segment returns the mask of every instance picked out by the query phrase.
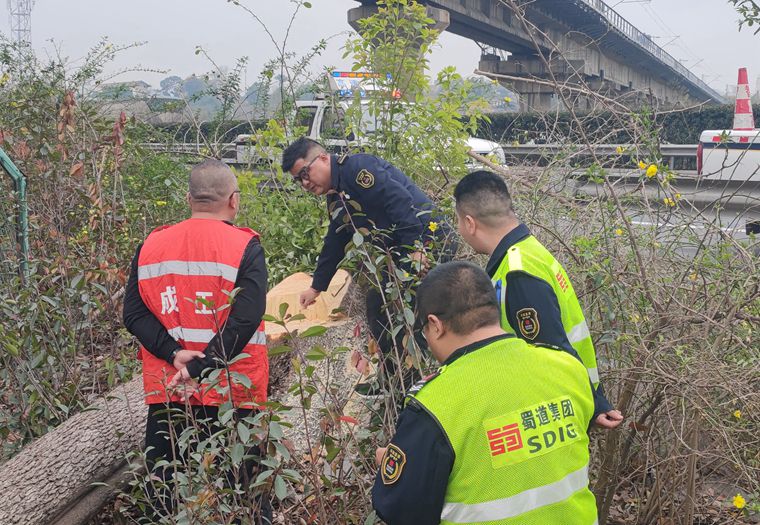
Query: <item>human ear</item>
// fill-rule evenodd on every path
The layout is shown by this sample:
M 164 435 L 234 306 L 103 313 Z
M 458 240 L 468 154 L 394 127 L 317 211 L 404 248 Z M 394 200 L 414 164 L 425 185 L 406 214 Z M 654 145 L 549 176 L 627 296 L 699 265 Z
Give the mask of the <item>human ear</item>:
M 428 337 L 431 337 L 435 340 L 439 339 L 446 334 L 446 328 L 441 319 L 437 316 L 433 314 L 429 314 L 428 317 Z
M 467 231 L 470 235 L 474 235 L 474 234 L 477 229 L 477 223 L 475 218 L 470 215 L 466 215 L 465 218 L 465 223 Z

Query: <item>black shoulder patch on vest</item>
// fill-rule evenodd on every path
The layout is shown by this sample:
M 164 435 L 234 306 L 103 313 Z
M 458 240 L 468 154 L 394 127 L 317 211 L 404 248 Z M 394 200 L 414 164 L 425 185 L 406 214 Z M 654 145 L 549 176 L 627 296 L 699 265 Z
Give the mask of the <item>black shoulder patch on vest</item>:
M 387 448 L 382 460 L 380 467 L 380 471 L 382 480 L 385 485 L 390 485 L 396 483 L 400 477 L 406 462 L 406 455 L 396 444 L 390 444 Z
M 537 312 L 534 308 L 524 308 L 516 311 L 516 318 L 519 330 L 523 337 L 531 341 L 535 339 L 540 330 L 540 324 Z

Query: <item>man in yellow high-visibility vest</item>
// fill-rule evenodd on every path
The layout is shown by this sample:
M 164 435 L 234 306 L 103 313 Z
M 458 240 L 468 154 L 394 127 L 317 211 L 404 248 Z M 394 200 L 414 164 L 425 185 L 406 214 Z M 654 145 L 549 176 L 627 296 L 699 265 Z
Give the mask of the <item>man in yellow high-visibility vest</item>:
M 576 355 L 562 349 L 530 344 L 501 329 L 499 307 L 488 275 L 472 263 L 460 261 L 439 265 L 423 280 L 417 291 L 417 320 L 440 367 L 437 373 L 415 386 L 409 394 L 389 446 L 377 450 L 379 469 L 372 492 L 373 507 L 388 525 L 411 525 L 481 523 L 505 525 L 534 525 L 539 524 L 596 525 L 596 502 L 588 486 L 589 439 L 586 431 L 593 417 L 593 389 L 584 366 Z
M 457 185 L 454 192 L 459 231 L 465 241 L 478 252 L 490 256 L 486 269 L 494 284 L 501 311 L 501 325 L 504 330 L 530 342 L 550 344 L 578 353 L 595 388 L 596 411 L 595 424 L 608 429 L 616 428 L 624 418 L 606 399 L 599 377 L 594 346 L 583 312 L 568 275 L 552 255 L 531 233 L 525 224 L 520 222 L 512 208 L 512 200 L 504 180 L 493 172 L 477 171 L 466 175 Z

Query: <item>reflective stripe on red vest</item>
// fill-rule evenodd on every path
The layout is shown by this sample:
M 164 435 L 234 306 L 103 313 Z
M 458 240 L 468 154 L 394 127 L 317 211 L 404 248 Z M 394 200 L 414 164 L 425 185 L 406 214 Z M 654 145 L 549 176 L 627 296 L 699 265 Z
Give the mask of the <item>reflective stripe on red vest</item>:
M 138 262 L 138 283 L 141 299 L 183 349 L 203 351 L 227 318 L 231 308 L 219 309 L 229 302 L 229 293 L 233 290 L 244 251 L 252 237 L 259 238 L 258 233 L 246 228 L 238 228 L 219 220 L 207 219 L 189 219 L 175 225 L 158 228 L 149 235 L 140 251 Z M 266 401 L 269 371 L 264 324 L 263 320 L 243 351 L 248 357 L 240 358 L 230 365 L 233 401 L 237 407 L 250 408 Z M 175 368 L 141 347 L 146 404 L 180 402 L 179 396 L 167 393 L 165 387 L 176 372 Z M 191 400 L 191 404 L 218 405 L 230 398 L 226 371 L 222 371 L 218 381 L 204 381 L 199 392 Z M 247 377 L 252 385 L 246 386 L 247 381 L 236 379 L 236 373 Z

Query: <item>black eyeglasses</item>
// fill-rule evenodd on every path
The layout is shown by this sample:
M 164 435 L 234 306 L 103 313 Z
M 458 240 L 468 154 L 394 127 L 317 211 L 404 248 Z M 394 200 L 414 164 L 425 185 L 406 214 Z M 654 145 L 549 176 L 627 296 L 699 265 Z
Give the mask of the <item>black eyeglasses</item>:
M 309 176 L 310 168 L 315 161 L 322 155 L 319 154 L 311 160 L 311 161 L 301 168 L 293 178 L 294 182 L 301 184 L 304 181 L 309 181 Z
M 238 189 L 238 190 L 233 191 L 231 194 L 229 198 L 231 198 L 236 194 L 240 194 L 241 192 L 242 191 Z

